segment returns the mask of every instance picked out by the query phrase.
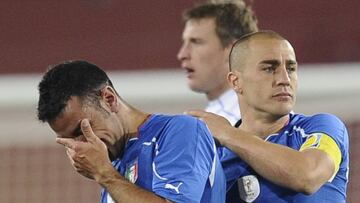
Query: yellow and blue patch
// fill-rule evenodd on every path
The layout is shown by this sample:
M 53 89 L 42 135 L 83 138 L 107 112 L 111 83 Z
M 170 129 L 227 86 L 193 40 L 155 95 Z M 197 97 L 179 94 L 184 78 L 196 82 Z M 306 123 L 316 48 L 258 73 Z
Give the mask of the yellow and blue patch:
M 333 175 L 329 181 L 332 181 L 339 168 L 342 157 L 341 152 L 338 145 L 336 143 L 333 138 L 332 138 L 328 135 L 324 133 L 314 133 L 310 135 L 309 135 L 307 139 L 303 144 L 300 149 L 300 151 L 302 151 L 306 149 L 315 148 L 323 151 L 329 155 L 333 160 L 335 165 L 335 170 Z

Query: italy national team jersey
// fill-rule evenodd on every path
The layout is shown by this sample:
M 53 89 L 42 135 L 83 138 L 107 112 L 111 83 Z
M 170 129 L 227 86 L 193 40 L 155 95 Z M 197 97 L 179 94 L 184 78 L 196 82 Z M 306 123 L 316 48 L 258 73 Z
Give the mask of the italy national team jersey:
M 218 151 L 226 176 L 228 185 L 227 202 L 253 202 L 270 203 L 289 202 L 330 203 L 328 202 L 339 203 L 346 201 L 346 189 L 348 180 L 349 166 L 349 156 L 348 152 L 349 148 L 348 134 L 345 126 L 336 116 L 329 114 L 319 114 L 312 116 L 306 116 L 298 114 L 290 114 L 290 122 L 277 134 L 269 135 L 266 139 L 266 141 L 286 146 L 299 151 L 311 148 L 316 148 L 325 152 L 334 160 L 335 166 L 335 172 L 333 177 L 327 182 L 316 192 L 310 195 L 306 195 L 274 184 L 261 177 L 248 165 L 227 148 L 219 148 Z
M 207 202 L 218 203 L 225 202 L 226 184 L 226 179 L 217 155 L 214 141 L 206 125 L 202 122 L 192 117 L 184 115 L 169 116 L 161 115 L 151 115 L 139 129 L 138 137 L 128 141 L 126 145 L 123 157 L 112 162 L 114 166 L 126 179 L 144 189 L 151 191 L 157 195 L 174 202 Z M 110 195 L 103 188 L 101 198 L 101 203 L 112 203 L 113 201 Z

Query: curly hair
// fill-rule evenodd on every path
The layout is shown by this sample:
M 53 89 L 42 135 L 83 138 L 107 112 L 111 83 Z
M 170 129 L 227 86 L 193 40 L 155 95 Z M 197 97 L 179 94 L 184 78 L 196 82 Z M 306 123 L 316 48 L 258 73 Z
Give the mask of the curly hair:
M 83 101 L 87 101 L 100 106 L 99 99 L 101 95 L 100 90 L 107 85 L 113 87 L 113 84 L 104 71 L 95 65 L 85 61 L 68 61 L 52 66 L 44 75 L 38 86 L 39 93 L 39 97 L 37 110 L 38 112 L 38 119 L 43 122 L 51 122 L 61 114 L 71 96 L 77 96 Z

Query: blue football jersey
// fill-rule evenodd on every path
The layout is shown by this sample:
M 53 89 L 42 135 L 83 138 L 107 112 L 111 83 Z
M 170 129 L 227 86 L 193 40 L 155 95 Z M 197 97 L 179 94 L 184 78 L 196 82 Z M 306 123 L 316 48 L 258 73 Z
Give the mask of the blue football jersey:
M 346 189 L 348 180 L 349 166 L 349 153 L 348 155 L 349 145 L 348 134 L 345 126 L 336 116 L 329 114 L 319 114 L 312 116 L 306 116 L 299 114 L 290 114 L 290 118 L 289 122 L 279 133 L 267 136 L 266 141 L 286 146 L 299 151 L 309 148 L 316 148 L 325 152 L 334 159 L 336 169 L 333 177 L 327 182 L 316 192 L 310 195 L 306 195 L 274 184 L 265 179 L 256 173 L 249 165 L 244 162 L 231 151 L 223 147 L 217 149 L 226 175 L 228 187 L 227 202 L 259 202 L 263 203 L 267 202 L 271 203 L 276 202 L 322 202 L 330 203 L 328 202 L 340 203 L 346 201 Z
M 174 202 L 209 202 L 218 203 L 225 202 L 226 186 L 226 180 L 217 153 L 214 141 L 206 125 L 201 121 L 195 118 L 189 116 L 183 115 L 168 116 L 164 115 L 152 115 L 140 126 L 137 138 L 133 138 L 127 142 L 124 153 L 122 157 L 113 161 L 113 165 L 126 179 L 142 188 L 152 192 L 164 198 Z M 103 188 L 101 198 L 101 203 L 109 203 L 113 202 L 111 196 Z

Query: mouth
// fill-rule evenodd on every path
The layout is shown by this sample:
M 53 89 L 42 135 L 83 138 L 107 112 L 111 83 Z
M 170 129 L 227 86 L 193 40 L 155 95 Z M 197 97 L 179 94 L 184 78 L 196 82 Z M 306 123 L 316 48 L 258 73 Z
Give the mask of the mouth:
M 272 96 L 274 98 L 281 101 L 286 101 L 291 100 L 293 99 L 293 95 L 291 93 L 285 92 L 279 92 L 281 93 L 277 93 Z
M 186 74 L 188 78 L 191 78 L 193 75 L 195 71 L 194 70 L 194 69 L 187 67 L 183 67 L 183 69 L 185 69 Z

